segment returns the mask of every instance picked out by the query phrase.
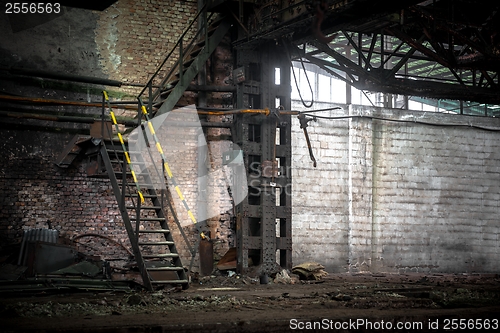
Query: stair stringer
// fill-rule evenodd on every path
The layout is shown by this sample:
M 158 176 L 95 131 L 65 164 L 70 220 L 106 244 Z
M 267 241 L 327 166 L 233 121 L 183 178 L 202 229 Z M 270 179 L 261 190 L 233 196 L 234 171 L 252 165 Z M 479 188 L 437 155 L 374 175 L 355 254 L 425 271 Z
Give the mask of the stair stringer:
M 101 141 L 100 152 L 101 156 L 111 182 L 114 194 L 117 199 L 120 212 L 132 247 L 133 253 L 141 275 L 144 285 L 147 290 L 153 290 L 151 282 L 139 247 L 137 238 L 134 232 L 128 212 L 125 203 L 125 199 L 122 194 L 118 181 L 114 172 L 106 146 Z
M 232 24 L 227 20 L 223 20 L 214 32 L 209 38 L 207 43 L 196 57 L 187 70 L 183 73 L 182 80 L 177 83 L 168 96 L 163 102 L 156 114 L 156 116 L 170 112 L 175 106 L 186 90 L 190 82 L 193 80 L 203 67 L 210 56 L 215 50 L 229 30 Z

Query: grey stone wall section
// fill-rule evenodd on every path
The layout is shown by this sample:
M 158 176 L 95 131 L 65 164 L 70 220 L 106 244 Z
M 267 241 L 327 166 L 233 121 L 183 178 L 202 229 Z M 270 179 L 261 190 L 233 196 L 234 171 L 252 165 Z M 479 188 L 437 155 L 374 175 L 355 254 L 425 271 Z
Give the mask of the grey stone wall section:
M 500 132 L 476 128 L 500 129 L 499 119 L 426 112 L 395 110 L 356 106 L 343 106 L 343 110 L 331 111 L 329 116 L 363 116 L 350 119 L 320 120 L 309 127 L 318 164 L 317 168 L 312 168 L 301 129 L 294 123 L 294 222 L 294 264 L 312 260 L 322 263 L 330 271 L 407 273 L 412 272 L 434 273 L 439 272 L 500 272 L 496 262 L 500 251 L 498 212 L 500 195 Z M 436 126 L 432 124 L 444 124 L 456 126 Z M 388 121 L 375 118 L 393 119 Z
M 349 270 L 353 272 L 364 271 L 369 270 L 371 266 L 372 232 L 372 215 L 373 211 L 372 202 L 372 188 L 373 184 L 372 177 L 373 168 L 372 161 L 373 139 L 373 124 L 370 118 L 349 118 L 348 163 L 349 177 L 348 175 L 349 210 L 348 245 L 349 243 Z M 351 105 L 349 108 L 349 115 L 354 116 L 363 115 L 365 111 L 362 107 L 355 107 Z
M 329 121 L 320 119 L 316 122 L 310 122 L 308 130 L 318 167 L 314 168 L 310 159 L 305 139 L 297 119 L 293 116 L 292 131 L 292 186 L 293 190 L 292 211 L 293 263 L 297 264 L 307 261 L 319 261 L 330 271 L 339 272 L 346 271 L 348 263 L 348 222 L 349 212 L 348 189 L 348 120 Z M 337 112 L 333 112 L 329 115 L 344 114 Z

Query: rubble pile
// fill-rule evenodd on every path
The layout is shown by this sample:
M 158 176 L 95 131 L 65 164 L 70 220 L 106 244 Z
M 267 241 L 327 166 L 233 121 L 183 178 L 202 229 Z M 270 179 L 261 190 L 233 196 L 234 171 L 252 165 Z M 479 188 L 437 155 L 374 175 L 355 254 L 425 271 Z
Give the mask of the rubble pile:
M 297 274 L 301 280 L 320 280 L 329 274 L 324 270 L 324 266 L 318 263 L 312 262 L 307 262 L 299 265 L 294 266 L 292 269 L 292 273 Z

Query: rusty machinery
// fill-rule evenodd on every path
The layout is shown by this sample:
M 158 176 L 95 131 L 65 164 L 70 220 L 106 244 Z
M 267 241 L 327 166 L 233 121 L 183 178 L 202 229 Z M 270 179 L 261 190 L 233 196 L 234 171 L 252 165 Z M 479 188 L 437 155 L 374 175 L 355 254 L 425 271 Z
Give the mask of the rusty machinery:
M 248 196 L 235 209 L 237 240 L 238 272 L 247 273 L 252 266 L 257 267 L 259 273 L 265 276 L 278 271 L 279 267 L 292 269 L 291 188 L 292 175 L 291 170 L 291 114 L 281 111 L 282 109 L 291 110 L 290 89 L 290 73 L 286 70 L 290 64 L 283 49 L 272 42 L 255 50 L 248 50 L 237 52 L 237 65 L 234 75 L 237 84 L 236 97 L 237 108 L 271 109 L 270 114 L 239 114 L 235 116 L 233 125 L 234 141 L 244 152 L 244 166 L 247 172 L 248 184 L 245 180 L 235 179 L 236 184 L 246 184 L 240 186 L 248 186 Z

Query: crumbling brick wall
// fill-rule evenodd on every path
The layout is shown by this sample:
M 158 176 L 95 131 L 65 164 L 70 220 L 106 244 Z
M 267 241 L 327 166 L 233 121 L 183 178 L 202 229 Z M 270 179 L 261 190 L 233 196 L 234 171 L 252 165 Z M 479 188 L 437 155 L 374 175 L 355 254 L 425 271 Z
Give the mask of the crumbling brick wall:
M 136 86 L 146 83 L 163 59 L 169 53 L 196 13 L 198 1 L 124 1 L 120 0 L 101 13 L 74 8 L 65 8 L 57 19 L 37 25 L 25 24 L 22 31 L 6 30 L 4 37 L 9 49 L 5 52 L 6 66 L 21 63 L 30 68 L 108 78 L 126 83 L 121 88 L 90 85 L 57 84 L 51 81 L 41 81 L 32 86 L 16 85 L 7 85 L 0 87 L 3 93 L 46 98 L 91 101 L 100 101 L 102 97 L 100 93 L 105 88 L 113 99 L 133 99 L 141 88 Z M 51 219 L 52 227 L 60 229 L 62 237 L 68 240 L 83 233 L 94 233 L 106 236 L 129 248 L 128 239 L 108 180 L 87 178 L 84 169 L 85 160 L 77 160 L 71 169 L 61 170 L 51 163 L 71 138 L 71 134 L 53 135 L 52 131 L 88 133 L 88 125 L 57 125 L 45 122 L 34 128 L 36 121 L 11 121 L 19 130 L 14 135 L 4 131 L 2 137 L 3 147 L 10 155 L 3 154 L 0 191 L 1 220 L 0 235 L 3 246 L 20 242 L 23 229 L 30 228 L 47 227 L 47 221 Z M 195 214 L 198 189 L 196 179 L 196 155 L 192 155 L 190 160 L 186 154 L 185 164 L 178 175 L 186 197 Z M 91 254 L 109 254 L 110 243 L 103 238 L 89 236 L 78 239 L 79 248 Z M 218 69 L 217 55 L 214 59 L 212 75 L 223 70 L 226 76 L 230 76 L 230 51 L 227 45 L 223 53 L 224 67 Z M 176 226 L 171 223 L 184 263 L 188 263 L 190 256 Z M 100 109 L 52 107 L 60 112 L 91 113 L 99 115 Z M 186 216 L 180 216 L 191 239 L 197 235 Z M 230 84 L 227 80 L 218 82 L 220 76 L 210 76 L 210 84 Z M 222 105 L 221 99 L 209 97 L 211 105 Z M 21 132 L 24 125 L 29 124 L 36 132 Z M 120 253 L 129 256 L 120 246 L 110 246 Z M 196 94 L 189 93 L 188 103 L 194 103 Z M 20 143 L 19 137 L 30 142 L 29 147 Z M 232 97 L 223 94 L 226 105 Z M 229 216 L 221 218 L 228 227 Z M 192 37 L 188 32 L 186 40 Z M 211 200 L 219 201 L 210 195 Z
M 145 84 L 150 78 L 167 55 L 174 47 L 178 40 L 197 13 L 197 1 L 157 1 L 153 0 L 147 1 L 120 0 L 102 12 L 98 12 L 98 19 L 95 31 L 95 38 L 102 70 L 109 75 L 109 78 L 127 83 L 140 84 Z M 142 89 L 128 85 L 124 90 L 134 95 Z M 192 38 L 192 32 L 186 35 L 185 41 Z
M 21 243 L 24 230 L 50 227 L 59 230 L 61 243 L 71 244 L 74 237 L 90 234 L 101 234 L 127 246 L 129 243 L 109 180 L 88 178 L 81 158 L 69 169 L 61 169 L 54 164 L 55 156 L 52 152 L 60 147 L 61 135 L 53 134 L 46 134 L 47 141 L 43 143 L 35 142 L 30 146 L 12 141 L 20 134 L 26 139 L 36 138 L 36 134 L 28 132 L 2 131 L 2 150 L 9 154 L 1 154 L 0 159 L 2 166 L 0 177 L 0 235 L 2 248 Z M 97 243 L 81 251 L 89 255 L 101 255 L 102 246 Z M 124 249 L 107 249 L 106 257 L 113 257 Z M 49 147 L 51 140 L 55 147 Z

